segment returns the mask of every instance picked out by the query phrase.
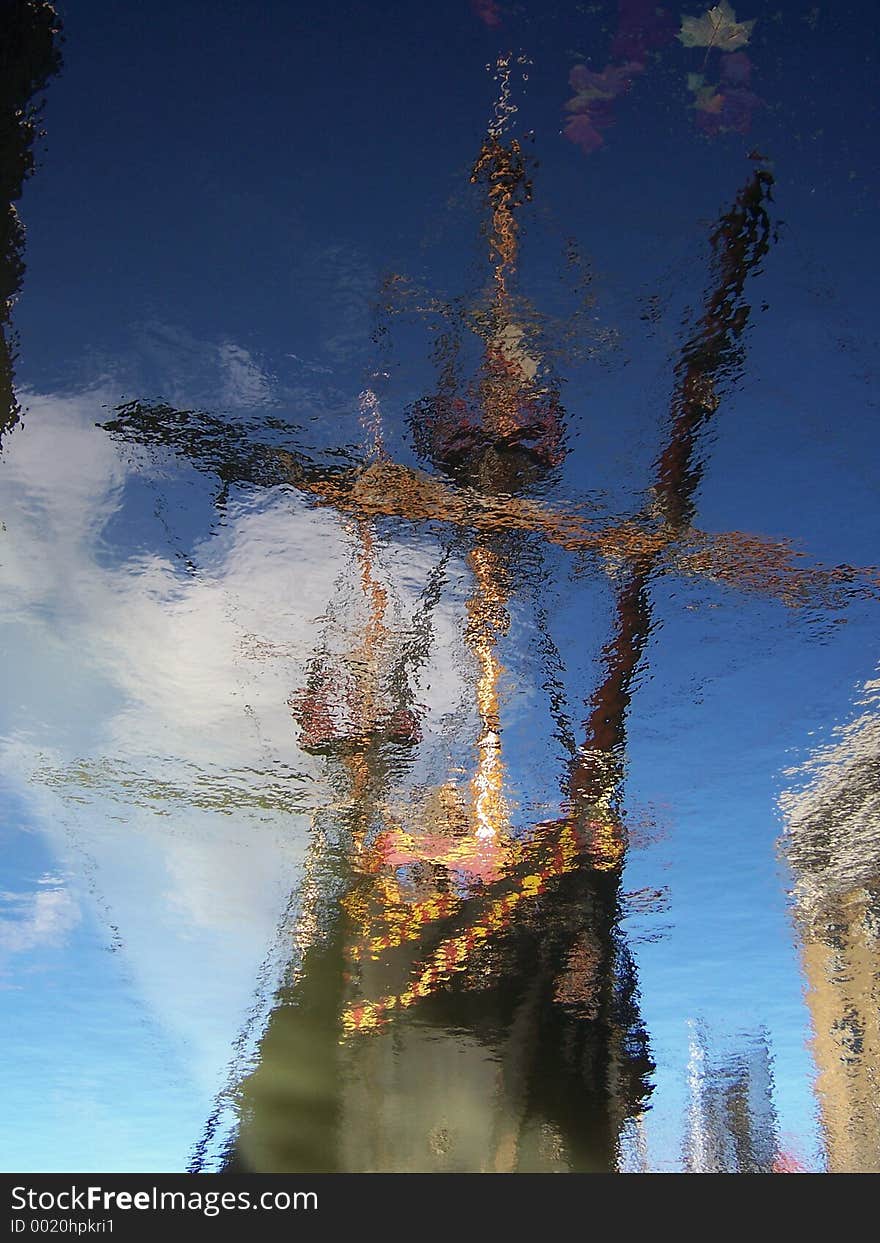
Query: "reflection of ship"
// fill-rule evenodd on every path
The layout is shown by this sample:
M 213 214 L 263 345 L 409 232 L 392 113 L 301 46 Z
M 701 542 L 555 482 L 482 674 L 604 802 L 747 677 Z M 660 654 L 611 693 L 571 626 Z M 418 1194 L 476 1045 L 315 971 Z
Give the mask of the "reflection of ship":
M 865 712 L 842 730 L 840 740 L 818 752 L 804 767 L 811 779 L 804 789 L 782 795 L 781 804 L 786 822 L 784 854 L 795 875 L 794 905 L 813 1027 L 813 1050 L 818 1070 L 817 1087 L 829 1170 L 833 1172 L 876 1172 L 880 1166 L 880 880 L 880 680 L 865 686 Z
M 364 624 L 345 653 L 322 648 L 292 702 L 305 748 L 323 756 L 336 801 L 315 819 L 293 978 L 279 995 L 260 1046 L 257 1067 L 239 1086 L 240 1126 L 232 1164 L 250 1169 L 611 1169 L 623 1120 L 643 1110 L 650 1062 L 636 1008 L 633 966 L 615 928 L 625 841 L 619 816 L 628 705 L 651 626 L 650 580 L 668 569 L 701 572 L 748 589 L 764 588 L 789 602 L 851 581 L 855 574 L 793 569 L 786 550 L 736 535 L 706 538 L 691 527 L 702 468 L 700 436 L 719 406 L 718 383 L 739 363 L 739 337 L 750 314 L 743 287 L 769 248 L 769 173 L 758 167 L 712 234 L 715 279 L 677 367 L 669 431 L 646 502 L 630 520 L 599 528 L 527 495 L 532 483 L 550 481 L 564 450 L 560 392 L 510 290 L 518 242 L 516 214 L 530 195 L 519 145 L 491 131 L 474 170 L 488 197 L 493 276 L 489 293 L 468 321 L 482 349 L 475 379 L 462 381 L 452 356 L 435 395 L 412 408 L 414 438 L 431 474 L 392 463 L 374 435 L 359 469 L 321 467 L 290 446 L 253 443 L 246 430 L 200 414 L 131 402 L 106 427 L 113 434 L 143 444 L 168 446 L 229 483 L 291 485 L 345 516 L 357 554 Z M 603 675 L 563 784 L 563 812 L 558 820 L 513 833 L 504 798 L 505 773 L 498 689 L 508 601 L 525 574 L 516 532 L 529 532 L 605 563 L 616 587 L 615 628 L 603 654 Z M 419 723 L 400 653 L 407 645 L 389 623 L 376 559 L 377 517 L 446 523 L 466 534 L 472 586 L 465 634 L 476 672 L 477 744 L 473 778 L 465 789 L 451 782 L 414 792 L 402 813 L 393 799 L 419 742 Z M 368 389 L 363 410 L 378 419 L 378 398 Z
M 622 1121 L 643 1108 L 649 1059 L 636 1008 L 633 966 L 615 928 L 623 841 L 618 811 L 630 686 L 650 629 L 649 582 L 695 534 L 689 527 L 699 472 L 696 437 L 717 406 L 714 379 L 728 363 L 748 311 L 741 301 L 743 280 L 766 248 L 765 174 L 756 174 L 714 236 L 719 283 L 680 364 L 672 427 L 648 506 L 626 530 L 593 533 L 575 519 L 529 500 L 528 490 L 562 463 L 561 396 L 507 288 L 517 249 L 515 211 L 530 195 L 521 150 L 491 132 L 474 170 L 491 204 L 495 285 L 472 322 L 483 347 L 479 375 L 462 388 L 452 372 L 413 413 L 414 440 L 436 475 L 406 472 L 376 452 L 362 474 L 359 494 L 339 472 L 312 469 L 287 451 L 248 445 L 212 420 L 164 410 L 152 423 L 153 441 L 171 444 L 210 466 L 234 463 L 225 481 L 292 482 L 346 514 L 369 615 L 355 643 L 343 656 L 321 649 L 293 701 L 304 750 L 324 756 L 337 803 L 316 818 L 299 939 L 305 951 L 262 1040 L 258 1070 L 245 1084 L 236 1163 L 257 1168 L 612 1169 Z M 877 733 L 869 724 L 828 756 L 825 776 L 791 807 L 792 846 L 832 1169 L 877 1169 L 876 768 Z M 524 577 L 512 531 L 528 531 L 595 554 L 617 568 L 616 631 L 604 652 L 605 676 L 591 703 L 586 738 L 566 778 L 566 814 L 519 837 L 511 832 L 505 800 L 497 650 L 506 630 L 506 604 Z M 473 780 L 463 788 L 451 782 L 417 791 L 404 814 L 389 801 L 421 736 L 407 676 L 414 644 L 404 653 L 386 620 L 372 519 L 382 513 L 442 520 L 479 532 L 467 552 L 473 583 L 466 634 L 476 669 L 477 754 Z M 691 1141 L 711 1157 L 693 1157 L 692 1168 L 767 1169 L 776 1123 L 763 1086 L 770 1072 L 765 1060 L 737 1055 L 711 1068 L 724 1090 L 702 1086 Z M 51 5 L 31 0 L 6 7 L 30 20 L 37 68 L 26 83 L 5 79 L 1 122 L 19 144 L 24 103 L 57 65 Z M 736 563 L 748 548 L 732 542 L 732 567 L 705 545 L 677 564 L 748 584 L 751 568 Z M 21 231 L 13 210 L 3 233 L 2 279 L 10 297 L 21 279 Z M 0 431 L 16 422 L 8 348 L 0 360 Z M 9 199 L 17 197 L 30 158 L 10 162 Z M 774 584 L 770 570 L 761 580 L 786 598 L 793 576 Z
M 244 1084 L 236 1163 L 250 1169 L 459 1170 L 614 1169 L 622 1123 L 644 1108 L 647 1045 L 636 1011 L 633 965 L 615 930 L 623 843 L 618 810 L 629 689 L 651 625 L 647 589 L 657 554 L 647 553 L 618 587 L 617 631 L 605 650 L 606 679 L 593 697 L 586 741 L 570 766 L 567 815 L 519 840 L 510 836 L 504 799 L 497 655 L 517 554 L 503 537 L 482 536 L 468 556 L 474 582 L 466 633 L 478 663 L 477 700 L 480 732 L 469 806 L 448 786 L 411 810 L 406 827 L 384 827 L 363 852 L 334 937 L 308 953 L 298 983 L 282 996 L 262 1042 L 258 1067 Z M 516 210 L 528 194 L 520 148 L 490 135 L 474 172 L 487 182 L 496 277 L 490 307 L 482 320 L 483 368 L 480 380 L 461 396 L 451 367 L 445 389 L 413 410 L 417 446 L 436 468 L 480 491 L 511 494 L 544 474 L 561 460 L 562 407 L 511 312 L 508 283 L 516 254 Z M 652 502 L 673 533 L 689 522 L 699 469 L 692 455 L 697 431 L 717 407 L 713 379 L 732 351 L 731 329 L 744 275 L 766 246 L 765 174 L 760 174 L 719 230 L 721 280 L 704 318 L 699 339 L 683 362 L 671 444 L 661 458 Z M 314 1110 L 313 1084 L 322 1084 L 324 1110 Z M 344 1040 L 333 1045 L 340 1008 Z M 325 990 L 341 975 L 329 1006 Z
M 613 1169 L 618 1129 L 645 1092 L 642 1077 L 649 1064 L 635 1009 L 631 962 L 614 932 L 620 851 L 608 805 L 515 839 L 504 800 L 497 646 L 507 627 L 506 603 L 517 557 L 504 536 L 479 536 L 467 556 L 473 582 L 465 634 L 477 665 L 476 706 L 479 724 L 474 775 L 466 792 L 449 783 L 422 793 L 398 825 L 381 806 L 380 745 L 417 742 L 407 716 L 406 740 L 389 737 L 389 728 L 406 710 L 374 694 L 376 653 L 385 639 L 381 594 L 372 575 L 370 528 L 360 527 L 362 578 L 372 606 L 360 655 L 347 661 L 349 697 L 357 707 L 332 726 L 333 707 L 308 690 L 295 701 L 305 746 L 317 739 L 364 817 L 350 841 L 352 874 L 332 930 L 307 951 L 299 977 L 271 1018 L 255 1073 L 245 1082 L 236 1160 L 250 1169 L 442 1170 Z M 517 250 L 514 212 L 524 198 L 525 168 L 518 146 L 489 137 L 474 174 L 485 179 L 492 212 L 490 238 L 496 261 L 492 302 L 482 321 L 483 363 L 479 381 L 463 397 L 451 386 L 413 411 L 417 445 L 435 467 L 483 492 L 508 493 L 559 461 L 561 410 L 553 389 L 543 382 L 510 312 L 507 284 Z M 308 1095 L 319 1082 L 323 1093 L 317 1109 Z M 595 854 L 603 833 L 611 852 Z M 322 684 L 340 683 L 336 670 Z

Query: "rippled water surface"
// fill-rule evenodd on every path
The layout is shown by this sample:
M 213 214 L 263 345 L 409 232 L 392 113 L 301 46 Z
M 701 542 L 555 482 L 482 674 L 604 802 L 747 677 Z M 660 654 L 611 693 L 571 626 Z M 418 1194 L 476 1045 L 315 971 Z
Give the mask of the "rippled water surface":
M 0 924 L 6 1169 L 327 1171 L 860 1171 L 880 1169 L 878 930 L 880 926 L 880 604 L 876 342 L 876 9 L 867 3 L 730 5 L 379 0 L 363 5 L 88 0 L 57 13 L 41 0 L 3 4 L 2 162 L 4 342 L 0 366 L 0 567 L 5 689 L 0 712 L 3 860 Z

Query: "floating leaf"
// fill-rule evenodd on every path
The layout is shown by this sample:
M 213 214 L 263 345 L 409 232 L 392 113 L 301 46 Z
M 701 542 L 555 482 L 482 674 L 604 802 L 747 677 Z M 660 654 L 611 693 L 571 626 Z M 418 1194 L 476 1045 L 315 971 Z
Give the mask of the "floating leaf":
M 726 83 L 739 86 L 748 86 L 751 79 L 752 66 L 747 54 L 740 52 L 723 57 L 721 63 L 721 77 Z
M 598 99 L 608 100 L 628 91 L 634 78 L 644 70 L 644 65 L 637 62 L 628 62 L 621 65 L 608 65 L 600 72 L 592 72 L 583 65 L 574 66 L 569 75 L 569 82 L 580 98 L 585 100 Z
M 716 48 L 725 52 L 731 52 L 748 44 L 755 21 L 737 22 L 734 10 L 725 0 L 721 0 L 721 3 L 711 8 L 699 18 L 684 16 L 682 22 L 682 27 L 678 37 L 685 47 L 696 47 Z
M 727 132 L 748 133 L 754 112 L 763 105 L 761 99 L 748 89 L 737 87 L 728 88 L 722 83 L 716 98 L 721 100 L 720 107 L 708 98 L 703 105 L 699 100 L 695 102 L 697 123 L 701 130 L 710 135 Z
M 676 33 L 676 23 L 671 11 L 657 6 L 656 0 L 618 0 L 619 24 L 611 48 L 612 60 L 647 62 L 651 51 L 669 43 Z
M 714 87 L 710 85 L 697 87 L 695 92 L 696 98 L 693 106 L 699 111 L 715 115 L 720 114 L 724 104 L 724 97 L 716 92 Z
M 503 25 L 502 13 L 496 0 L 471 0 L 471 6 L 476 16 L 490 29 L 496 29 Z
M 564 129 L 565 137 L 579 147 L 587 156 L 603 145 L 604 140 L 589 114 L 574 115 L 567 121 Z

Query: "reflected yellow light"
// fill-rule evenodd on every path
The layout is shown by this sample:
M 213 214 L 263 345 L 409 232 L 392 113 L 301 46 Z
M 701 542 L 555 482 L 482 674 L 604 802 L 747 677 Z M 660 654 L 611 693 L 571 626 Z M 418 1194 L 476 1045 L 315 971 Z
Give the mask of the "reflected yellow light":
M 506 597 L 503 568 L 497 555 L 484 545 L 476 545 L 467 560 L 475 579 L 475 591 L 468 600 L 466 638 L 480 665 L 476 688 L 476 704 L 480 722 L 480 732 L 477 743 L 477 769 L 471 784 L 476 836 L 481 839 L 492 839 L 507 834 L 509 826 L 509 811 L 503 796 L 504 770 L 501 747 L 498 684 L 503 668 L 494 652 L 498 638 L 507 631 L 509 620 L 505 607 Z

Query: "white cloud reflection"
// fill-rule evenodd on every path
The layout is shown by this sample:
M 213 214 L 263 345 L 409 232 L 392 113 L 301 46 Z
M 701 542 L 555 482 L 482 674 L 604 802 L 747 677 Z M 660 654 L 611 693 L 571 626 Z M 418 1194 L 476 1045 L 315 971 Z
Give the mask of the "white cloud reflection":
M 318 762 L 299 751 L 287 698 L 302 684 L 341 571 L 351 572 L 351 552 L 340 520 L 280 490 L 265 491 L 230 510 L 225 526 L 196 542 L 188 569 L 140 497 L 135 538 L 128 533 L 126 479 L 139 467 L 97 426 L 116 397 L 110 386 L 64 397 L 25 393 L 26 423 L 6 445 L 0 488 L 0 613 L 12 679 L 0 730 L 0 773 L 25 807 L 27 822 L 42 834 L 74 890 L 48 889 L 19 906 L 16 920 L 2 929 L 8 945 L 17 948 L 66 931 L 81 898 L 104 928 L 115 927 L 132 989 L 188 1061 L 193 1079 L 208 1098 L 221 1087 L 234 1042 L 253 1007 L 255 984 L 269 955 L 283 967 L 284 946 L 272 945 L 300 874 L 312 812 L 330 799 Z M 443 604 L 434 614 L 434 639 L 418 696 L 429 704 L 426 742 L 462 700 L 461 641 L 454 605 Z M 385 548 L 402 613 L 411 615 L 439 551 L 426 543 Z M 228 359 L 231 384 L 247 403 L 259 402 L 263 381 L 240 351 Z
M 39 948 L 62 946 L 71 931 L 80 921 L 79 906 L 57 877 L 47 874 L 38 881 L 41 887 L 31 892 L 0 891 L 0 954 L 16 954 Z

